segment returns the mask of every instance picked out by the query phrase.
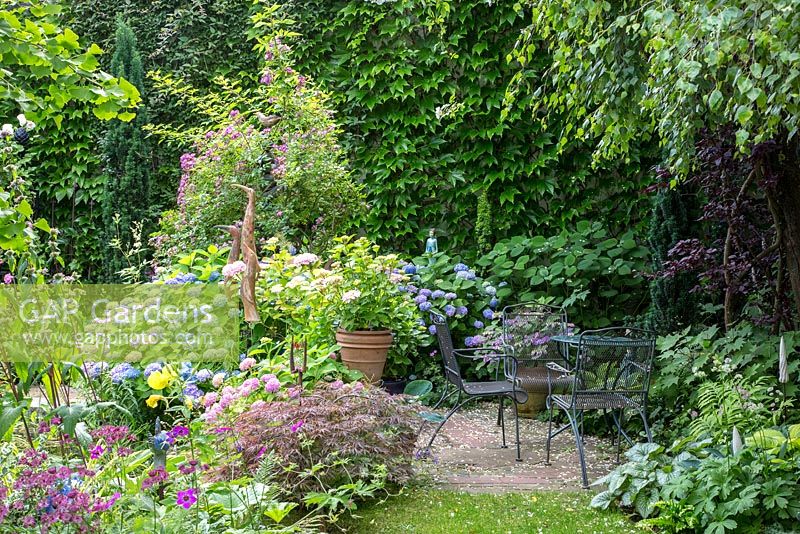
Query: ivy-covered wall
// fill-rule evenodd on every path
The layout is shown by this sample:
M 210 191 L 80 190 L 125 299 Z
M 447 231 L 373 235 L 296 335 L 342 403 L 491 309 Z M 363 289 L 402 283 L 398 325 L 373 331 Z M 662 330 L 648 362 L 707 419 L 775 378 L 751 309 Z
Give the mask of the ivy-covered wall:
M 646 163 L 640 163 L 636 151 L 630 161 L 613 168 L 590 170 L 590 150 L 575 143 L 561 159 L 556 154 L 556 134 L 541 129 L 527 110 L 533 91 L 515 104 L 503 121 L 504 97 L 510 80 L 519 67 L 507 59 L 526 21 L 511 2 L 420 0 L 385 2 L 319 0 L 288 0 L 284 14 L 295 21 L 294 28 L 300 35 L 295 45 L 303 70 L 314 75 L 336 98 L 342 123 L 346 124 L 352 164 L 365 183 L 371 209 L 362 226 L 372 238 L 410 252 L 419 249 L 429 227 L 436 227 L 444 237 L 439 241 L 454 252 L 482 250 L 500 238 L 520 234 L 546 233 L 570 226 L 581 219 L 604 220 L 611 229 L 638 225 L 647 211 L 647 200 L 639 192 L 649 180 Z M 535 85 L 549 59 L 544 53 L 525 67 L 529 84 Z

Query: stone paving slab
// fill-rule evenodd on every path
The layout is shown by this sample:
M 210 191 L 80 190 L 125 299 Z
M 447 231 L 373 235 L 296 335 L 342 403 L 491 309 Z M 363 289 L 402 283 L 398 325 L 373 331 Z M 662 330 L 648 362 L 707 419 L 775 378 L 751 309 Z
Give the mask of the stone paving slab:
M 431 479 L 435 486 L 474 492 L 499 492 L 533 490 L 581 490 L 580 466 L 575 441 L 571 432 L 566 431 L 553 439 L 549 466 L 544 465 L 547 423 L 531 419 L 520 419 L 520 435 L 522 462 L 516 462 L 513 413 L 509 408 L 506 413 L 506 436 L 508 448 L 501 448 L 501 429 L 496 425 L 497 405 L 485 403 L 471 409 L 465 409 L 451 417 L 437 437 L 431 449 L 432 458 L 419 460 L 416 464 L 418 473 Z M 610 441 L 588 436 L 584 439 L 589 483 L 615 468 L 616 452 Z M 420 435 L 418 447 L 424 447 L 436 426 L 428 422 Z

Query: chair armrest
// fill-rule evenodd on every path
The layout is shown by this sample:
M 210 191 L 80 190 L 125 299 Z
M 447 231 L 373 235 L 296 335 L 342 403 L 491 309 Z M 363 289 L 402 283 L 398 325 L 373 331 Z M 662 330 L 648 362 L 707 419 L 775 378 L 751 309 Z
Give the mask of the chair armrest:
M 495 360 L 511 360 L 516 364 L 517 360 L 514 356 L 494 347 L 475 347 L 477 348 L 454 349 L 453 352 L 455 356 L 476 360 L 492 361 Z M 485 354 L 481 354 L 480 351 L 491 352 L 488 358 Z
M 554 362 L 549 362 L 545 365 L 548 370 L 548 377 L 549 375 L 549 371 L 555 371 L 563 374 L 564 375 L 568 375 L 573 373 L 569 370 L 561 366 Z

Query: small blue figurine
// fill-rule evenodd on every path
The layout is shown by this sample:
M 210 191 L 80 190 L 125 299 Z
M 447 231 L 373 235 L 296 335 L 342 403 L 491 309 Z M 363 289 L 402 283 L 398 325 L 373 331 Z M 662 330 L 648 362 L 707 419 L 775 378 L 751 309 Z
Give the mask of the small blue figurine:
M 153 456 L 153 469 L 166 468 L 166 455 L 170 446 L 168 434 L 161 429 L 161 425 L 160 418 L 156 418 L 155 431 L 152 444 Z
M 435 229 L 431 228 L 429 232 L 429 236 L 426 241 L 425 248 L 425 254 L 434 254 L 438 252 L 438 242 L 435 236 Z

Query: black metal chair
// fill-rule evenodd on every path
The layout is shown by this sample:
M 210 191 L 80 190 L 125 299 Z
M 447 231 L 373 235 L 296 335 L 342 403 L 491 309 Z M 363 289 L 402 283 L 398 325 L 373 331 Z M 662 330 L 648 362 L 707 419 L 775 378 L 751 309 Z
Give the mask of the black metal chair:
M 495 397 L 508 398 L 512 400 L 515 410 L 515 416 L 517 403 L 524 403 L 527 399 L 527 393 L 516 386 L 516 380 L 501 380 L 478 382 L 468 382 L 463 379 L 458 361 L 459 357 L 472 360 L 495 361 L 501 361 L 513 360 L 513 356 L 505 353 L 499 353 L 497 349 L 488 347 L 465 349 L 454 349 L 450 331 L 445 317 L 437 313 L 431 313 L 431 319 L 436 328 L 446 381 L 445 389 L 441 398 L 434 407 L 434 410 L 453 395 L 458 394 L 454 404 L 437 426 L 425 450 L 429 452 L 432 444 L 439 431 L 451 416 L 468 402 L 475 399 Z M 516 432 L 517 461 L 521 461 L 518 418 L 515 417 Z M 505 428 L 504 419 L 501 412 L 502 447 L 506 448 Z
M 646 407 L 651 372 L 655 350 L 655 339 L 651 332 L 623 327 L 585 331 L 577 336 L 577 353 L 574 368 L 570 370 L 553 362 L 547 364 L 549 383 L 554 384 L 567 377 L 571 379 L 570 391 L 566 393 L 549 392 L 547 402 L 549 417 L 545 464 L 549 465 L 551 439 L 570 427 L 575 436 L 581 467 L 583 487 L 588 489 L 583 440 L 583 415 L 585 411 L 596 410 L 610 413 L 617 430 L 617 459 L 622 435 L 632 445 L 632 441 L 622 428 L 624 410 L 634 410 L 641 417 L 648 442 L 653 442 L 648 423 Z M 569 420 L 568 424 L 554 432 L 552 428 L 553 411 L 556 407 L 565 412 Z
M 506 379 L 515 381 L 518 388 L 526 391 L 529 395 L 538 393 L 543 396 L 549 395 L 547 363 L 554 362 L 564 367 L 570 368 L 559 346 L 550 340 L 553 336 L 567 334 L 567 314 L 562 308 L 536 303 L 522 303 L 505 307 L 503 311 L 503 343 L 515 358 L 504 361 L 503 371 Z M 571 382 L 569 377 L 555 380 L 552 386 L 554 391 L 566 391 Z M 499 403 L 497 422 L 499 426 L 503 408 L 503 398 Z

